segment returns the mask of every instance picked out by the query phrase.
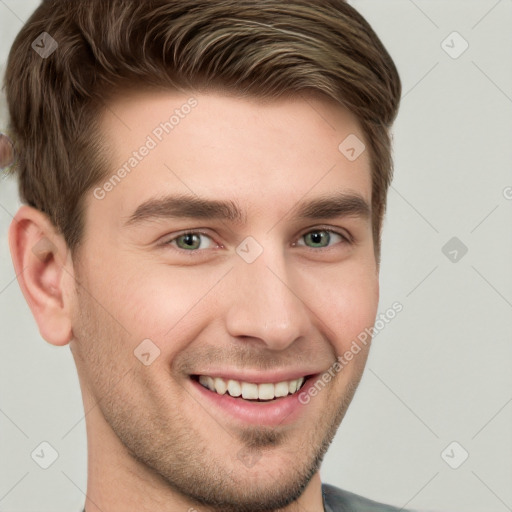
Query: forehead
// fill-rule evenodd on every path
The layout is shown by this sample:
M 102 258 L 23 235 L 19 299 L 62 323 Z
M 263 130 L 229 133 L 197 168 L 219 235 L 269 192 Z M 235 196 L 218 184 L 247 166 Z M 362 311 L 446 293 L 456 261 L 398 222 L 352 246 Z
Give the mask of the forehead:
M 110 160 L 110 169 L 100 184 L 101 194 L 88 194 L 88 205 L 99 214 L 104 213 L 117 218 L 117 227 L 132 213 L 133 207 L 159 194 L 177 193 L 225 200 L 236 199 L 241 206 L 264 217 L 272 211 L 281 215 L 301 199 L 319 197 L 331 192 L 356 193 L 371 204 L 371 182 L 368 152 L 364 151 L 355 159 L 347 157 L 347 145 L 359 152 L 364 146 L 364 138 L 357 119 L 348 111 L 332 101 L 319 97 L 300 95 L 269 101 L 253 98 L 242 98 L 219 93 L 181 93 L 170 91 L 132 91 L 110 101 L 100 121 Z

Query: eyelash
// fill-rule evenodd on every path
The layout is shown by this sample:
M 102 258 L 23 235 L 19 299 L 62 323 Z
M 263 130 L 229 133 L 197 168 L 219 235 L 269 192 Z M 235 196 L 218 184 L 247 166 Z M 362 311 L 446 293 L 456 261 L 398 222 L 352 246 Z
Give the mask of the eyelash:
M 320 228 L 315 228 L 308 231 L 299 236 L 297 240 L 299 240 L 309 234 L 317 232 L 325 232 L 340 236 L 343 240 L 337 244 L 344 244 L 353 245 L 354 241 L 350 235 L 328 228 L 318 227 Z M 200 230 L 192 230 L 188 231 L 182 232 L 165 241 L 160 245 L 165 246 L 169 246 L 179 238 L 186 235 L 204 235 L 214 241 L 211 235 L 204 231 Z M 187 253 L 194 255 L 200 252 L 206 251 L 208 249 L 195 249 L 187 250 L 176 247 L 174 249 L 181 253 Z M 323 251 L 331 249 L 335 244 L 324 247 L 318 247 L 318 248 L 302 245 L 300 246 L 310 250 L 319 251 Z M 293 242 L 293 246 L 297 246 L 297 242 Z

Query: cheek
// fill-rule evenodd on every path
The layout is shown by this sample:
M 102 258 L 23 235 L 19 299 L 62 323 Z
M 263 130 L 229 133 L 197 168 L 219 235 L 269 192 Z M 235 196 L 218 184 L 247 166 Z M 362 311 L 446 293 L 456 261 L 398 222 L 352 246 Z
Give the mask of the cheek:
M 214 285 L 226 271 L 206 270 L 189 267 L 173 267 L 151 261 L 147 261 L 140 264 L 119 263 L 116 267 L 117 277 L 111 280 L 106 290 L 115 317 L 131 334 L 134 339 L 152 339 L 158 346 L 169 346 L 168 340 L 173 340 L 172 347 L 179 348 L 180 333 L 187 331 L 197 323 L 197 329 L 201 328 L 201 319 L 205 314 L 204 307 L 215 295 Z
M 351 266 L 347 265 L 344 269 L 340 268 L 331 272 L 321 280 L 317 280 L 317 285 L 315 293 L 311 298 L 311 306 L 328 329 L 328 334 L 338 354 L 342 353 L 349 348 L 354 340 L 363 332 L 374 324 L 378 307 L 379 295 L 379 289 L 378 276 L 371 266 L 367 268 L 360 266 Z M 368 347 L 362 347 L 363 350 Z

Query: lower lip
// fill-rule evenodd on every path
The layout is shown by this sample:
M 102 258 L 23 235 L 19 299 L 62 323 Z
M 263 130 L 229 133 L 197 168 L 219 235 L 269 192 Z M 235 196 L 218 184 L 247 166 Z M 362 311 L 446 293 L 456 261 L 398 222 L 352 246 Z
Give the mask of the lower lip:
M 292 395 L 267 401 L 250 401 L 239 398 L 232 397 L 228 394 L 221 395 L 207 389 L 194 379 L 190 380 L 195 389 L 207 400 L 223 412 L 246 424 L 252 424 L 272 426 L 286 425 L 294 422 L 307 407 L 307 404 L 302 404 L 299 400 L 299 395 L 305 392 L 307 393 L 310 386 L 314 385 L 314 376 L 307 378 L 305 383 L 299 391 Z

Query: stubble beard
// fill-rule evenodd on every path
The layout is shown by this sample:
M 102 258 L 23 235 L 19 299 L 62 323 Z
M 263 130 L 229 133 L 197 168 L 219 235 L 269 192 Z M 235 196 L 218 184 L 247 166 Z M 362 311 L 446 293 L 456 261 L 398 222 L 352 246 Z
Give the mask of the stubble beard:
M 358 386 L 363 371 L 357 372 L 342 390 L 326 389 L 321 392 L 334 395 L 325 400 L 326 406 L 321 417 L 310 420 L 311 428 L 297 436 L 295 429 L 289 430 L 259 426 L 255 426 L 232 432 L 229 446 L 240 445 L 248 456 L 258 460 L 249 468 L 239 456 L 240 448 L 220 457 L 212 451 L 217 439 L 205 439 L 205 435 L 178 409 L 169 410 L 168 402 L 162 413 L 162 393 L 153 395 L 153 404 L 150 409 L 141 407 L 148 389 L 120 385 L 111 386 L 121 378 L 120 370 L 111 365 L 107 355 L 94 347 L 106 347 L 114 335 L 120 340 L 127 336 L 103 311 L 81 293 L 82 299 L 80 306 L 80 328 L 75 331 L 75 340 L 82 363 L 95 362 L 87 367 L 89 383 L 105 421 L 143 471 L 150 471 L 157 483 L 167 486 L 183 498 L 210 512 L 272 512 L 287 507 L 299 498 L 317 471 Z M 269 475 L 264 466 L 267 454 L 278 450 L 282 453 L 280 470 Z M 97 368 L 100 360 L 105 361 L 102 368 Z M 110 366 L 110 371 L 105 371 L 105 365 Z M 337 403 L 337 408 L 328 406 Z M 295 511 L 292 505 L 288 511 Z

